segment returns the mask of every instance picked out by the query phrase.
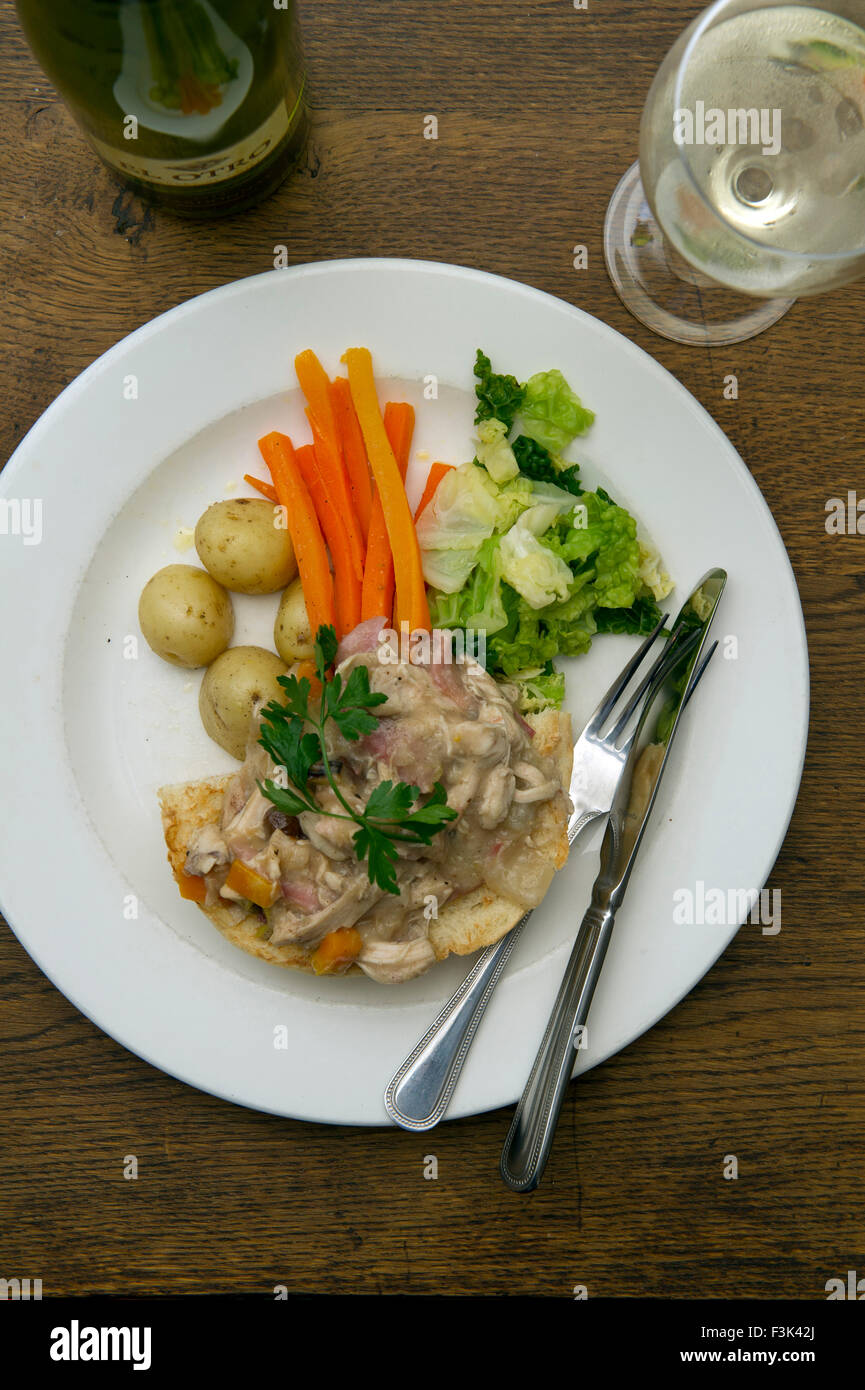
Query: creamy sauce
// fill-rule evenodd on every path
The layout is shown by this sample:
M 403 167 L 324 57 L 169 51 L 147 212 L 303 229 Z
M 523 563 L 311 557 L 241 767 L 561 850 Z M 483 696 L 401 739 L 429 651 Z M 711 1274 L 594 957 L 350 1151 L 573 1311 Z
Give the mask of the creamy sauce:
M 311 951 L 330 931 L 354 926 L 364 940 L 358 963 L 371 977 L 391 983 L 423 972 L 435 959 L 428 937 L 429 921 L 450 899 L 482 885 L 530 909 L 544 897 L 554 868 L 530 843 L 539 807 L 563 793 L 555 764 L 534 750 L 531 729 L 520 717 L 509 694 L 474 661 L 381 664 L 374 643 L 358 628 L 362 649 L 347 652 L 337 668 L 345 680 L 356 665 L 367 666 L 371 690 L 386 694 L 388 700 L 373 711 L 380 722 L 374 732 L 354 743 L 344 739 L 334 725 L 326 725 L 327 750 L 341 793 L 352 805 L 362 809 L 374 787 L 383 780 L 410 782 L 426 794 L 440 781 L 458 817 L 435 836 L 430 846 L 399 844 L 396 874 L 400 896 L 391 895 L 369 882 L 366 862 L 357 861 L 352 840 L 357 824 L 308 811 L 295 822 L 274 820 L 272 804 L 259 793 L 256 782 L 274 776 L 275 769 L 259 744 L 256 718 L 245 762 L 226 789 L 221 824 L 203 827 L 189 847 L 185 871 L 206 876 L 209 904 L 237 897 L 224 883 L 235 857 L 280 887 L 279 896 L 261 930 L 274 945 L 291 942 Z M 339 808 L 332 788 L 325 781 L 309 785 L 322 812 Z

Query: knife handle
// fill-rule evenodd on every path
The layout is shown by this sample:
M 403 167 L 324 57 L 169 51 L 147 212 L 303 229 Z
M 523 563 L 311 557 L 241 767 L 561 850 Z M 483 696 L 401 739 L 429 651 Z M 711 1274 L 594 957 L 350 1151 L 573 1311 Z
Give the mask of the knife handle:
M 607 904 L 593 901 L 583 919 L 547 1027 L 528 1080 L 519 1102 L 502 1152 L 500 1171 L 505 1183 L 515 1191 L 526 1192 L 536 1188 L 545 1168 L 568 1083 L 573 1073 L 576 1030 L 585 1025 L 614 924 L 616 912 Z

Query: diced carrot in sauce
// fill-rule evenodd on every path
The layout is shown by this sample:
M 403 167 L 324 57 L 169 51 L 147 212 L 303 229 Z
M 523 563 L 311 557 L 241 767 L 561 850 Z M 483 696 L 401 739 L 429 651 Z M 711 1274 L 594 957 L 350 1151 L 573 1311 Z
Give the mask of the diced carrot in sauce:
M 194 901 L 200 904 L 205 901 L 207 889 L 204 877 L 187 874 L 181 870 L 176 876 L 181 898 Z
M 311 958 L 311 963 L 316 974 L 335 973 L 344 970 L 354 961 L 361 951 L 363 943 L 360 934 L 354 927 L 337 928 L 327 934 L 318 945 Z
M 272 906 L 279 892 L 278 885 L 250 868 L 241 860 L 235 859 L 232 863 L 226 881 L 226 886 L 244 898 L 264 909 Z

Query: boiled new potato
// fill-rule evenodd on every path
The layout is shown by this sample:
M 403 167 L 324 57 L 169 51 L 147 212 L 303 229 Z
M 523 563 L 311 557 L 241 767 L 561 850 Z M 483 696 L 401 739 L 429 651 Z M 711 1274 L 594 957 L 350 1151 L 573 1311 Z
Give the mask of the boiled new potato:
M 144 587 L 139 602 L 139 625 L 148 644 L 160 657 L 177 666 L 195 668 L 207 665 L 226 649 L 234 633 L 234 613 L 230 598 L 223 587 L 205 570 L 190 565 L 172 564 L 158 571 Z
M 285 693 L 277 682 L 277 676 L 288 675 L 288 668 L 276 654 L 255 646 L 236 646 L 222 653 L 211 665 L 203 678 L 199 695 L 199 709 L 205 730 L 214 741 L 240 761 L 245 757 L 253 704 L 257 699 L 284 701 Z
M 265 499 L 240 498 L 213 503 L 200 518 L 195 529 L 194 542 L 200 559 L 214 579 L 231 591 L 247 594 L 267 594 L 285 587 L 297 574 L 297 566 L 291 539 L 284 525 L 280 525 L 283 510 Z
M 288 663 L 312 659 L 314 655 L 313 639 L 300 578 L 286 588 L 281 600 L 274 627 L 274 644 L 281 657 Z

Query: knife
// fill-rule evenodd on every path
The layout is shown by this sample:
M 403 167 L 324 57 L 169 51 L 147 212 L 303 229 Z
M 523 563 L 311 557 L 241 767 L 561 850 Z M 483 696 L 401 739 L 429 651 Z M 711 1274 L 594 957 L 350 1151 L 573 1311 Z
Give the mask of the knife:
M 648 743 L 641 738 L 656 702 L 649 696 L 609 814 L 601 850 L 601 866 L 543 1038 L 504 1145 L 500 1165 L 501 1178 L 513 1191 L 526 1192 L 536 1188 L 544 1171 L 574 1063 L 574 1048 L 580 1042 L 615 921 L 648 823 L 684 707 L 702 669 L 701 654 L 728 576 L 722 568 L 708 571 L 684 607 L 676 622 L 701 629 L 701 634 L 671 682 L 673 687 Z

